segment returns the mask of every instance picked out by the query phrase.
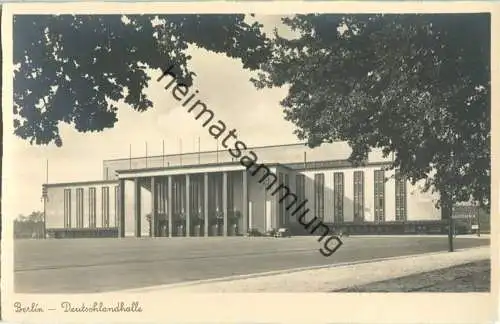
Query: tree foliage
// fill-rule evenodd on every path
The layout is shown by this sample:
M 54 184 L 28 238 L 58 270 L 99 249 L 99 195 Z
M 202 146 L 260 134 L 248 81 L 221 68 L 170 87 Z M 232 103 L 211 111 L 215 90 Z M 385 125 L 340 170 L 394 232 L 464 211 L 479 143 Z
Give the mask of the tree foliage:
M 490 180 L 490 14 L 404 15 L 318 15 L 310 14 L 284 18 L 282 22 L 301 35 L 295 38 L 283 38 L 277 33 L 272 45 L 273 55 L 269 62 L 263 65 L 263 72 L 254 82 L 258 88 L 290 86 L 288 94 L 281 102 L 287 119 L 297 126 L 296 133 L 300 139 L 306 139 L 312 148 L 326 141 L 348 141 L 353 149 L 351 160 L 359 162 L 364 160 L 371 148 L 382 148 L 385 154 L 394 153 L 395 159 L 391 167 L 397 168 L 414 183 L 425 178 L 425 191 L 431 188 L 441 193 L 440 205 L 444 208 L 455 202 L 472 200 L 489 209 Z
M 44 213 L 39 211 L 33 211 L 32 213 L 26 216 L 24 215 L 19 215 L 14 221 L 14 229 L 13 227 L 14 234 L 14 238 L 42 238 L 44 234 Z
M 34 222 L 36 223 L 45 221 L 44 220 L 44 213 L 40 211 L 34 211 L 27 215 L 19 215 L 16 220 L 16 221 L 21 222 Z
M 1 205 L 2 189 L 0 184 L 0 240 L 1 238 L 2 232 L 2 228 L 1 221 L 2 217 L 1 210 L 3 210 Z M 2 165 L 3 157 L 3 139 L 0 144 L 0 171 L 2 171 L 3 163 Z M 1 33 L 2 19 L 2 7 L 0 4 L 0 31 Z M 4 52 L 0 50 L 0 66 L 3 66 L 3 57 L 2 52 Z M 3 73 L 0 73 L 0 89 L 2 89 Z M 0 91 L 0 108 L 2 105 L 3 100 L 2 95 L 2 91 Z M 3 138 L 3 127 L 1 127 L 0 132 L 0 138 L 4 139 Z M 3 125 L 3 118 L 4 117 L 0 116 L 0 125 Z M 2 41 L 0 36 L 0 49 L 4 47 L 2 47 Z
M 145 71 L 146 67 L 156 69 L 175 64 L 181 82 L 190 85 L 192 80 L 188 66 L 190 56 L 185 52 L 189 44 L 242 60 L 244 68 L 263 70 L 255 83 L 258 88 L 290 85 L 288 95 L 282 101 L 287 119 L 297 125 L 297 135 L 314 147 L 325 141 L 348 141 L 353 149 L 352 160 L 359 162 L 366 158 L 370 148 L 382 148 L 386 154 L 394 153 L 395 159 L 392 165 L 413 182 L 426 179 L 426 188 L 441 192 L 441 206 L 449 206 L 453 202 L 473 200 L 489 209 L 490 176 L 490 16 L 486 14 L 406 15 L 350 15 L 310 14 L 284 18 L 283 22 L 301 35 L 296 38 L 286 39 L 277 34 L 271 41 L 262 33 L 258 23 L 249 24 L 244 21 L 244 15 L 172 15 L 157 17 L 142 15 L 126 16 L 104 15 L 14 16 L 14 64 L 18 65 L 14 80 L 14 127 L 17 135 L 35 144 L 62 143 L 58 128 L 61 122 L 70 124 L 80 131 L 99 131 L 113 126 L 117 120 L 115 101 L 123 100 L 137 111 L 143 111 L 153 106 L 143 91 L 150 80 Z
M 245 68 L 255 69 L 269 54 L 265 36 L 260 30 L 261 24 L 244 22 L 245 15 L 177 15 L 159 16 L 137 15 L 128 16 L 116 15 L 19 15 L 14 17 L 14 64 L 18 66 L 14 79 L 14 119 L 15 134 L 36 144 L 47 144 L 53 142 L 59 146 L 63 143 L 58 129 L 61 122 L 72 124 L 79 132 L 100 131 L 114 126 L 117 119 L 117 109 L 113 102 L 122 100 L 138 111 L 143 111 L 154 105 L 143 92 L 151 78 L 145 72 L 146 68 L 163 69 L 174 63 L 179 81 L 191 85 L 192 78 L 187 64 L 191 57 L 186 52 L 189 43 L 201 48 L 241 59 Z

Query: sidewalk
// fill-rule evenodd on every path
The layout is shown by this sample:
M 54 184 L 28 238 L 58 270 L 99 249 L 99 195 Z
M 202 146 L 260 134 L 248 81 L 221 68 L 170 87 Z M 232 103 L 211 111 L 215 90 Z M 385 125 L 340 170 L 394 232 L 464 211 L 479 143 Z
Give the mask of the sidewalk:
M 268 274 L 257 275 L 240 279 L 236 278 L 209 280 L 199 282 L 153 287 L 136 290 L 132 292 L 165 293 L 192 293 L 203 292 L 210 293 L 229 292 L 233 293 L 250 292 L 330 292 L 356 286 L 360 286 L 382 281 L 451 267 L 468 263 L 490 259 L 490 247 L 480 247 L 470 249 L 458 250 L 452 253 L 442 252 L 395 258 L 390 258 L 379 261 L 353 264 L 335 265 L 327 267 L 268 275 Z
M 351 235 L 348 237 L 364 238 L 362 237 L 371 238 L 383 238 L 404 237 L 402 238 L 411 237 L 439 237 L 446 238 L 449 236 L 446 234 L 411 234 L 401 235 L 403 234 L 397 235 L 399 234 L 391 235 L 375 235 L 367 234 L 365 235 Z M 481 239 L 490 239 L 490 234 L 482 234 L 478 237 L 477 234 L 460 234 L 455 236 L 455 238 Z
M 355 286 L 339 290 L 335 292 L 491 292 L 491 260 L 484 260 L 433 271 L 387 280 L 359 286 Z

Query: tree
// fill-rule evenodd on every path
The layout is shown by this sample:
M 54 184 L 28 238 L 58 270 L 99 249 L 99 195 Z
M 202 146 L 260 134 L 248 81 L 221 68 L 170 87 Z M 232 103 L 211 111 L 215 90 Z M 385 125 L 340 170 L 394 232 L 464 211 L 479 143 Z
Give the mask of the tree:
M 14 122 L 15 134 L 38 145 L 54 142 L 58 147 L 63 143 L 58 128 L 61 122 L 72 124 L 79 132 L 98 131 L 113 127 L 117 119 L 115 101 L 123 100 L 137 111 L 144 111 L 154 105 L 143 92 L 151 78 L 145 72 L 145 68 L 162 69 L 174 63 L 179 81 L 189 86 L 193 80 L 187 65 L 191 57 L 185 52 L 189 43 L 210 51 L 241 59 L 245 68 L 254 69 L 269 55 L 266 37 L 260 30 L 261 24 L 244 22 L 245 15 L 214 15 L 177 15 L 159 16 L 137 15 L 125 16 L 117 15 L 19 15 L 14 17 L 14 64 L 18 66 L 14 79 Z
M 34 222 L 43 222 L 44 220 L 44 213 L 40 211 L 34 211 L 28 216 L 28 220 Z
M 285 39 L 277 33 L 272 45 L 273 55 L 269 62 L 264 64 L 258 78 L 253 80 L 257 88 L 289 86 L 288 94 L 281 102 L 287 119 L 297 126 L 296 134 L 313 148 L 324 142 L 347 141 L 352 147 L 351 160 L 356 163 L 363 162 L 371 148 L 381 148 L 386 156 L 392 153 L 396 157 L 390 168 L 396 168 L 414 184 L 419 180 L 425 179 L 424 190 L 438 191 L 441 195 L 437 205 L 442 208 L 444 218 L 450 218 L 453 203 L 472 200 L 489 210 L 490 176 L 490 16 L 485 14 L 422 15 L 418 14 L 394 15 L 318 15 L 310 14 L 284 18 L 282 22 L 300 34 L 297 38 Z
M 44 216 L 43 212 L 38 211 L 34 211 L 27 216 L 23 215 L 19 215 L 14 221 L 14 238 L 39 238 L 44 237 Z
M 2 224 L 1 226 L 2 220 L 2 215 L 1 213 L 2 207 L 1 205 L 2 189 L 0 185 L 0 238 L 1 240 L 2 232 Z M 4 157 L 3 156 L 3 140 L 2 140 L 0 144 L 0 156 Z M 0 88 L 2 88 L 2 83 L 3 73 L 2 69 L 0 69 Z M 0 66 L 4 67 L 3 66 L 3 62 L 2 51 L 0 51 Z M 0 4 L 0 33 L 1 31 L 1 27 L 2 7 Z M 3 101 L 2 95 L 2 91 L 0 91 L 0 108 L 1 106 Z M 0 127 L 0 137 L 3 139 L 3 127 Z M 4 160 L 0 158 L 0 171 L 2 171 L 2 160 Z M 3 125 L 3 118 L 4 117 L 0 116 L 0 124 Z M 1 36 L 0 39 L 0 48 L 4 48 L 2 46 Z M 1 315 L 0 318 L 1 320 Z
M 33 211 L 27 216 L 23 215 L 19 215 L 17 218 L 17 221 L 22 222 L 26 222 L 39 223 L 44 221 L 44 213 L 40 211 Z

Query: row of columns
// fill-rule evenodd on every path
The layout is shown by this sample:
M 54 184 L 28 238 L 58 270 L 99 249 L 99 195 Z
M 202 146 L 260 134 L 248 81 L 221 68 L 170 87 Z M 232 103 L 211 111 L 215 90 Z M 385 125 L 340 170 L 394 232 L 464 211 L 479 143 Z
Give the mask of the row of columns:
M 157 177 L 150 177 L 151 185 L 151 215 L 152 237 L 158 236 L 158 227 L 159 221 L 157 205 L 158 207 Z M 135 227 L 134 234 L 137 238 L 141 236 L 141 198 L 140 200 L 141 185 L 140 178 L 134 178 L 134 223 Z M 241 208 L 242 222 L 242 229 L 243 233 L 247 231 L 248 219 L 248 179 L 247 170 L 242 171 L 242 204 Z M 228 172 L 222 172 L 222 208 L 224 220 L 223 223 L 223 236 L 227 236 L 228 230 Z M 119 182 L 119 206 L 120 210 L 119 225 L 119 237 L 125 237 L 125 179 L 120 179 Z M 168 220 L 168 237 L 173 237 L 173 223 L 172 218 L 173 214 L 172 185 L 173 175 L 167 175 L 167 210 L 166 212 Z M 203 173 L 203 202 L 204 206 L 203 210 L 204 218 L 204 236 L 208 236 L 209 217 L 208 190 L 209 173 Z M 190 220 L 191 213 L 190 206 L 190 174 L 185 175 L 185 198 L 186 196 L 185 211 L 186 216 L 185 221 L 186 236 L 190 236 Z

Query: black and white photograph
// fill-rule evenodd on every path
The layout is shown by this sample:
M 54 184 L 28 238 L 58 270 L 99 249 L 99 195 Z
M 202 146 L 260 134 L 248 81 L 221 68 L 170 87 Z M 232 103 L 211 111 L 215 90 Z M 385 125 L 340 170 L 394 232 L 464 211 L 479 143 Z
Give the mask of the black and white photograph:
M 34 321 L 69 316 L 74 319 L 128 316 L 131 321 L 167 321 L 174 304 L 160 302 L 164 296 L 193 296 L 187 314 L 202 301 L 212 309 L 196 319 L 238 322 L 254 321 L 253 298 L 246 301 L 239 321 L 225 296 L 264 296 L 268 293 L 285 293 L 290 296 L 312 293 L 335 296 L 391 298 L 392 293 L 406 293 L 394 299 L 425 295 L 436 304 L 442 292 L 493 299 L 498 283 L 495 277 L 498 259 L 492 215 L 498 211 L 498 188 L 492 184 L 492 93 L 493 49 L 492 6 L 461 12 L 426 11 L 423 3 L 414 11 L 383 10 L 366 12 L 344 9 L 316 10 L 302 4 L 302 10 L 264 10 L 268 4 L 249 6 L 235 4 L 199 11 L 194 2 L 183 10 L 171 5 L 143 4 L 144 12 L 124 4 L 101 11 L 94 8 L 59 4 L 43 6 L 4 5 L 2 18 L 3 84 L 2 257 L 2 318 Z M 468 319 L 493 319 L 493 302 L 458 305 L 437 317 L 453 322 L 459 312 L 468 314 Z M 273 305 L 275 321 L 294 304 Z M 163 317 L 147 317 L 153 307 L 142 298 L 156 300 L 155 308 Z M 418 303 L 404 306 L 418 313 Z M 380 305 L 380 312 L 390 312 L 389 306 Z M 415 321 L 413 314 L 397 318 Z M 210 301 L 212 294 L 225 301 Z M 341 320 L 330 316 L 325 321 Z

